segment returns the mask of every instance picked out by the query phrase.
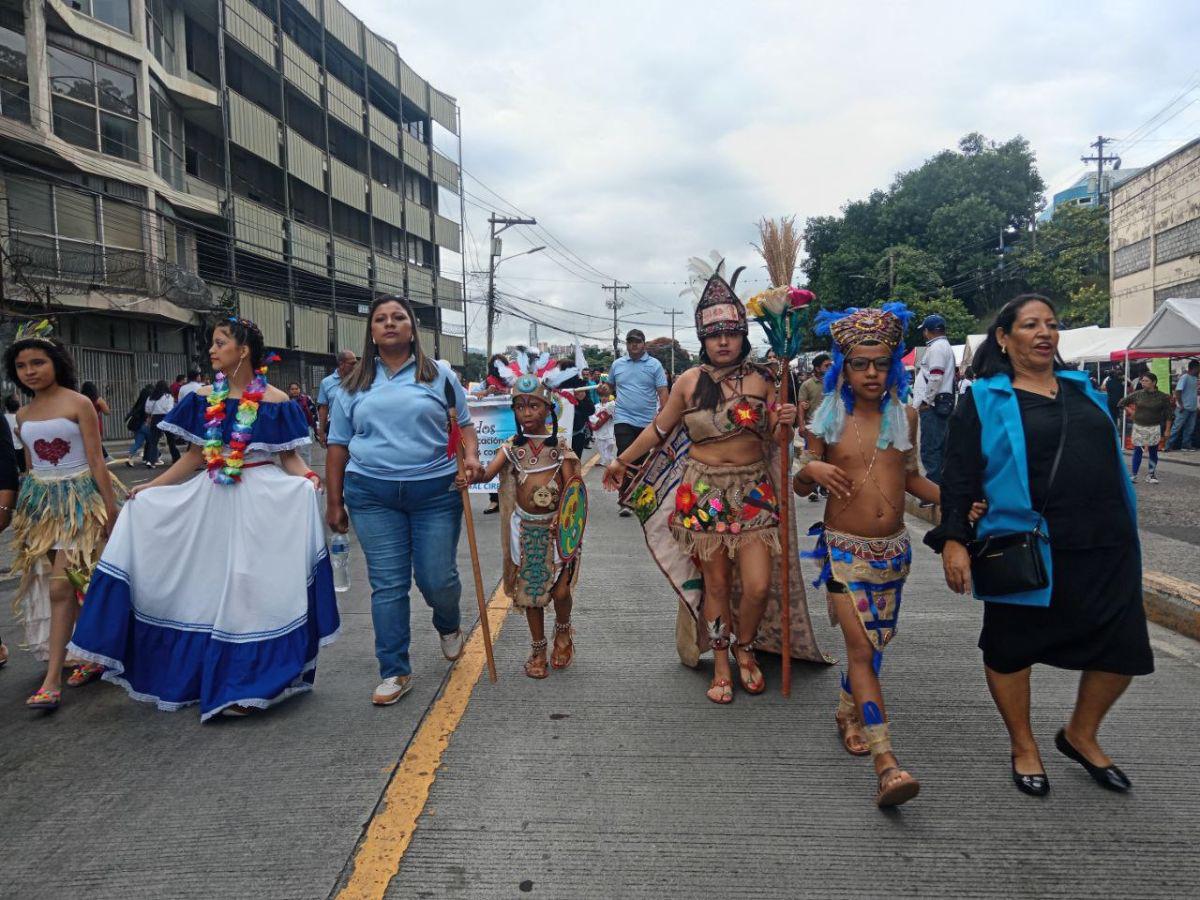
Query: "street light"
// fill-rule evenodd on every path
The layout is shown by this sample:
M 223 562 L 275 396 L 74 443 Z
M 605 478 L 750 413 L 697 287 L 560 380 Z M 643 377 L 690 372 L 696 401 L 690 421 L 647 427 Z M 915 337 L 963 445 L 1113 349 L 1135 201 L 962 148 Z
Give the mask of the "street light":
M 514 258 L 535 253 L 546 249 L 546 246 L 538 246 L 528 250 L 502 258 L 497 258 L 493 267 L 492 272 L 494 272 L 502 262 Z

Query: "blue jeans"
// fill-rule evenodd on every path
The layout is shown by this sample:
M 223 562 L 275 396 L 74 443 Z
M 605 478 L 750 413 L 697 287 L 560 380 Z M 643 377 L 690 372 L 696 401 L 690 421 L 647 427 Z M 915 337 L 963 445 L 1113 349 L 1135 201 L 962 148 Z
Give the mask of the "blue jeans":
M 372 592 L 372 613 L 376 653 L 382 678 L 410 675 L 410 590 L 413 579 L 433 613 L 433 625 L 440 635 L 450 634 L 459 629 L 461 585 L 457 568 L 457 548 L 462 518 L 462 503 L 459 491 L 452 490 L 454 475 L 415 481 L 391 481 L 347 472 L 344 488 L 344 502 L 365 555 Z
M 131 460 L 143 446 L 148 446 L 143 455 L 145 461 L 150 462 L 152 461 L 149 454 L 148 444 L 154 435 L 155 428 L 151 424 L 150 416 L 147 416 L 146 419 L 134 434 L 134 438 L 128 455 Z
M 1192 446 L 1192 438 L 1196 423 L 1197 415 L 1197 410 L 1190 410 L 1178 409 L 1175 413 L 1174 424 L 1166 445 L 1168 451 Z
M 919 411 L 920 440 L 920 458 L 927 478 L 940 486 L 944 454 L 944 445 L 948 429 L 949 417 L 943 417 L 931 408 Z

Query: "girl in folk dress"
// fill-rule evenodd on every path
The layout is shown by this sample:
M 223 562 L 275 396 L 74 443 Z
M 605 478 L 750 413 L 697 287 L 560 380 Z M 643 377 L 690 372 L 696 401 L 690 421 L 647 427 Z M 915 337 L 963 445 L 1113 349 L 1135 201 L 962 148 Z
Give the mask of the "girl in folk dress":
M 75 363 L 61 343 L 49 336 L 49 323 L 43 322 L 31 329 L 21 331 L 4 356 L 7 376 L 34 399 L 17 413 L 18 427 L 31 473 L 22 484 L 13 521 L 15 552 L 13 572 L 22 578 L 12 605 L 26 628 L 26 644 L 39 660 L 47 661 L 47 670 L 40 688 L 26 701 L 30 709 L 54 710 L 61 702 L 62 670 L 67 658 L 67 644 L 79 613 L 79 599 L 118 513 L 116 488 L 104 463 L 96 413 L 91 401 L 76 391 Z M 92 681 L 103 669 L 97 665 L 77 666 L 67 682 L 74 687 Z
M 151 482 L 135 490 L 98 565 L 71 647 L 78 656 L 108 666 L 103 678 L 125 688 L 132 697 L 172 711 L 198 702 L 202 721 L 218 713 L 242 715 L 312 688 L 318 649 L 336 638 L 339 620 L 317 494 L 321 481 L 302 461 L 295 450 L 311 441 L 304 413 L 284 392 L 267 384 L 262 334 L 254 323 L 236 317 L 216 325 L 209 353 L 217 375 L 214 385 L 189 394 L 158 426 L 192 445 L 178 461 Z M 170 556 L 149 551 L 154 545 L 187 548 L 185 553 Z

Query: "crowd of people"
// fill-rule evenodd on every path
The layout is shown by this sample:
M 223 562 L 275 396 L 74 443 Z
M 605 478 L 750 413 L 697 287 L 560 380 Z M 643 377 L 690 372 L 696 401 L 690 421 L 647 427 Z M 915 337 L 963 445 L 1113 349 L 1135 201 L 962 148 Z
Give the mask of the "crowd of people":
M 709 650 L 714 658 L 705 698 L 722 706 L 768 689 L 756 650 L 824 665 L 797 564 L 783 581 L 781 546 L 797 547 L 795 505 L 780 503 L 785 492 L 826 504 L 807 558 L 843 641 L 845 664 L 832 719 L 846 752 L 875 762 L 874 801 L 883 808 L 912 800 L 921 787 L 893 750 L 881 679 L 884 651 L 896 634 L 914 547 L 904 524 L 906 494 L 943 512 L 924 542 L 941 555 L 947 586 L 983 600 L 981 648 L 986 681 L 1009 735 L 1012 780 L 1023 793 L 1043 796 L 1050 788 L 1030 721 L 1030 672 L 1036 664 L 1081 672 L 1077 704 L 1054 744 L 1110 790 L 1128 791 L 1131 782 L 1097 743 L 1100 723 L 1134 677 L 1154 670 L 1144 615 L 1134 499 L 1112 413 L 1133 406 L 1134 475 L 1146 446 L 1153 480 L 1167 410 L 1179 406 L 1171 436 L 1187 446 L 1194 434 L 1197 362 L 1167 396 L 1146 371 L 1138 391 L 1103 394 L 1059 359 L 1057 314 L 1047 298 L 1023 294 L 1001 308 L 968 372 L 958 373 L 941 316 L 920 323 L 927 349 L 915 374 L 903 364 L 911 314 L 902 304 L 818 313 L 815 331 L 831 345 L 800 374 L 752 358 L 747 313 L 732 280 L 715 270 L 697 299 L 700 362 L 671 380 L 636 328 L 626 335 L 626 351 L 606 373 L 571 360 L 495 355 L 475 388 L 422 347 L 412 305 L 402 296 L 378 296 L 370 306 L 362 351 L 343 350 L 314 402 L 293 382 L 285 392 L 268 383 L 269 359 L 258 326 L 237 316 L 215 323 L 209 353 L 213 377 L 194 369 L 171 384 L 148 385 L 126 418 L 138 452 L 154 467 L 164 434 L 174 461 L 151 481 L 128 492 L 108 471 L 101 441 L 104 398 L 77 388 L 74 364 L 63 345 L 43 329 L 21 334 L 5 353 L 6 372 L 28 400 L 0 424 L 0 525 L 13 528 L 20 585 L 15 599 L 29 646 L 48 667 L 29 708 L 57 709 L 68 662 L 71 686 L 101 678 L 166 711 L 197 704 L 202 718 L 248 715 L 313 687 L 318 652 L 340 629 L 325 535 L 354 529 L 366 559 L 379 678 L 370 701 L 388 707 L 412 690 L 410 594 L 414 582 L 426 603 L 446 661 L 458 660 L 465 648 L 457 558 L 465 487 L 499 480 L 493 502 L 502 550 L 504 587 L 528 621 L 532 648 L 522 671 L 535 680 L 571 665 L 576 653 L 573 614 L 588 509 L 580 459 L 593 446 L 624 517 L 637 517 L 652 556 L 678 595 L 677 650 L 690 666 Z M 486 396 L 508 398 L 516 431 L 484 465 L 469 405 Z M 311 470 L 306 451 L 313 440 L 326 448 L 325 479 Z M 146 551 L 163 538 L 195 549 L 183 558 Z M 563 403 L 574 407 L 573 428 L 558 434 Z M 794 452 L 791 481 L 780 479 L 783 452 Z M 552 605 L 555 619 L 549 638 L 543 614 Z M 792 375 L 786 402 L 778 384 Z M 783 590 L 792 596 L 785 624 Z

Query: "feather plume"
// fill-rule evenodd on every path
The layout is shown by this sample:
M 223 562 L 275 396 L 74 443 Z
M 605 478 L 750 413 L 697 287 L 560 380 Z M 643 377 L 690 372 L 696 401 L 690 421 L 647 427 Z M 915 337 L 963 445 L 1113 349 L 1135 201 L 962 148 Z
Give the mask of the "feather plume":
M 693 304 L 698 304 L 705 286 L 714 273 L 724 276 L 724 257 L 717 250 L 711 250 L 709 256 L 711 262 L 699 257 L 691 257 L 688 261 L 688 287 L 679 293 L 680 297 L 691 297 Z

